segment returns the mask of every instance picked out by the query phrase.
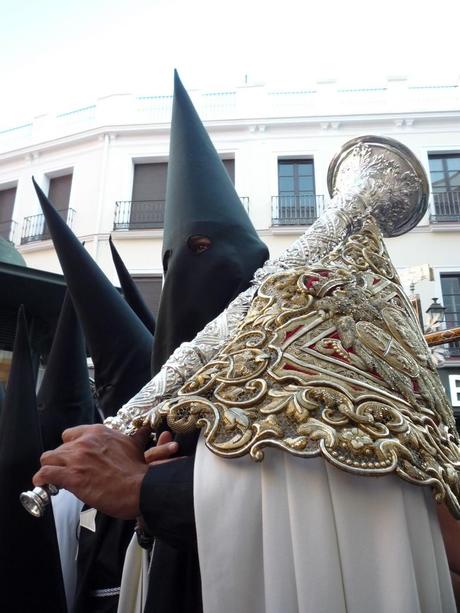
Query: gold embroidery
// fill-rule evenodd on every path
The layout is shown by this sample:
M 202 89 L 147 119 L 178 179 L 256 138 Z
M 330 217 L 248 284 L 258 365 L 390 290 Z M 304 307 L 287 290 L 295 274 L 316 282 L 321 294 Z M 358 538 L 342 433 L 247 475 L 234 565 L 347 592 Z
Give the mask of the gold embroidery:
M 195 427 L 203 427 L 207 446 L 221 457 L 238 457 L 249 453 L 256 460 L 263 460 L 263 447 L 277 447 L 296 455 L 307 457 L 321 455 L 334 465 L 357 474 L 380 475 L 392 472 L 413 483 L 430 485 L 437 501 L 445 501 L 456 516 L 460 517 L 458 470 L 460 466 L 459 442 L 451 410 L 422 333 L 385 250 L 380 232 L 372 218 L 367 218 L 360 232 L 349 237 L 345 243 L 314 266 L 272 274 L 261 286 L 235 336 L 218 354 L 180 389 L 176 397 L 165 402 L 159 411 L 173 429 L 182 432 Z

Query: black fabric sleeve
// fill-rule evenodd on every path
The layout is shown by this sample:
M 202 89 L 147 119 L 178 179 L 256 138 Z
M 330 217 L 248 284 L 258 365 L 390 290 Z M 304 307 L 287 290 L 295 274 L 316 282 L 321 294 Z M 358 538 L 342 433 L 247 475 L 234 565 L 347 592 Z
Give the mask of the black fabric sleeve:
M 193 481 L 194 457 L 192 456 L 154 466 L 148 470 L 141 485 L 140 502 L 140 508 L 146 531 L 154 537 L 162 540 L 171 546 L 177 548 L 187 547 L 196 543 L 196 534 L 193 499 Z

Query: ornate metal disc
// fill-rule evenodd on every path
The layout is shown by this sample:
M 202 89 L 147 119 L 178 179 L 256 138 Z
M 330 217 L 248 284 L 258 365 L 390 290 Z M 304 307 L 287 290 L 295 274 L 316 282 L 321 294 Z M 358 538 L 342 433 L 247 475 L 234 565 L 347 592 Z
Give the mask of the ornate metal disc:
M 348 141 L 333 158 L 328 168 L 328 189 L 332 197 L 338 191 L 343 191 L 344 186 L 352 181 L 356 184 L 361 183 L 365 191 L 375 190 L 382 194 L 382 185 L 388 184 L 384 199 L 378 197 L 373 199 L 374 204 L 372 214 L 377 221 L 384 236 L 388 237 L 401 235 L 415 227 L 423 217 L 427 209 L 429 185 L 425 171 L 416 156 L 403 144 L 393 139 L 370 135 L 366 135 Z M 373 152 L 369 159 L 361 155 L 359 145 L 365 145 Z M 377 179 L 379 183 L 378 191 L 374 189 L 373 182 Z M 395 169 L 397 174 L 397 179 L 395 182 Z M 415 176 L 417 181 L 412 181 Z

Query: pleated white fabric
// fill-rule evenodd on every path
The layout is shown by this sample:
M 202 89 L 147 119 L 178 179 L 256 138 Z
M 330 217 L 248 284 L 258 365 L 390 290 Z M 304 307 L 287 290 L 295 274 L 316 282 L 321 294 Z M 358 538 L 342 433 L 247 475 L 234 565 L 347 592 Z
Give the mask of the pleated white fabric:
M 219 458 L 205 448 L 204 441 L 200 438 L 195 464 L 194 498 L 203 596 L 204 613 L 456 613 L 447 560 L 430 490 L 405 483 L 395 475 L 376 478 L 355 476 L 336 469 L 320 458 L 302 459 L 274 449 L 267 450 L 263 462 L 258 464 L 247 457 L 232 460 Z
M 61 489 L 56 496 L 51 497 L 56 529 L 62 571 L 68 611 L 72 611 L 75 598 L 75 594 L 77 578 L 77 562 L 78 540 L 80 521 L 80 513 L 84 503 L 67 490 Z
M 149 557 L 147 550 L 139 546 L 136 534 L 134 534 L 127 549 L 123 569 L 117 613 L 142 613 L 144 610 L 148 587 Z

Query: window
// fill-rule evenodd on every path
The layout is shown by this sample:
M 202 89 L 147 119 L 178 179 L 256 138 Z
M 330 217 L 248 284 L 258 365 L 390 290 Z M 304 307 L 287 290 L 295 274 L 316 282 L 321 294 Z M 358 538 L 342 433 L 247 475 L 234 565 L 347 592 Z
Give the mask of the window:
M 235 183 L 235 160 L 233 159 L 223 159 L 222 162 L 227 171 L 228 174 L 233 184 Z
M 318 212 L 317 212 L 314 176 L 314 165 L 312 159 L 301 159 L 297 160 L 278 160 L 278 196 L 274 198 L 273 219 L 273 224 L 306 224 L 311 223 L 316 219 Z
M 310 197 L 315 195 L 313 160 L 278 160 L 278 167 L 279 196 L 287 199 L 291 199 L 292 202 L 303 197 Z
M 66 219 L 69 206 L 72 178 L 72 174 L 66 174 L 66 175 L 55 177 L 51 177 L 49 181 L 49 186 L 48 197 L 61 216 Z
M 444 154 L 442 155 L 429 155 L 429 161 L 430 173 L 435 212 L 434 218 L 431 221 L 460 221 L 460 154 Z
M 162 286 L 162 275 L 133 275 L 133 280 L 140 292 L 146 304 L 154 314 L 155 318 L 157 318 Z
M 129 216 L 129 229 L 158 228 L 163 227 L 164 219 L 164 209 L 166 189 L 167 163 L 143 163 L 135 164 L 134 169 L 134 173 L 132 197 Z
M 49 180 L 48 198 L 64 221 L 67 223 L 69 222 L 69 207 L 72 178 L 72 174 L 66 174 L 61 176 L 51 177 Z M 45 240 L 51 238 L 46 223 L 44 223 L 42 233 L 40 239 Z
M 16 187 L 0 190 L 0 236 L 7 240 L 12 240 L 13 220 L 13 213 L 16 194 Z
M 460 326 L 460 273 L 441 273 L 441 284 L 443 299 L 443 304 L 446 309 L 445 314 L 445 321 L 447 329 Z M 449 344 L 449 348 L 451 355 L 460 356 L 460 342 L 457 342 Z
M 164 210 L 166 194 L 167 172 L 167 162 L 156 162 L 154 163 L 134 163 L 134 171 L 132 197 L 130 202 L 119 201 L 116 208 L 114 229 L 135 229 L 162 228 L 164 223 Z M 234 159 L 224 159 L 222 162 L 234 184 L 235 166 Z
M 69 226 L 72 224 L 74 211 L 69 208 L 70 196 L 72 181 L 72 173 L 66 172 L 67 173 L 49 177 L 48 198 L 61 217 Z M 21 244 L 49 239 L 50 235 L 49 231 L 45 222 L 43 213 L 25 217 L 23 222 L 21 238 Z

